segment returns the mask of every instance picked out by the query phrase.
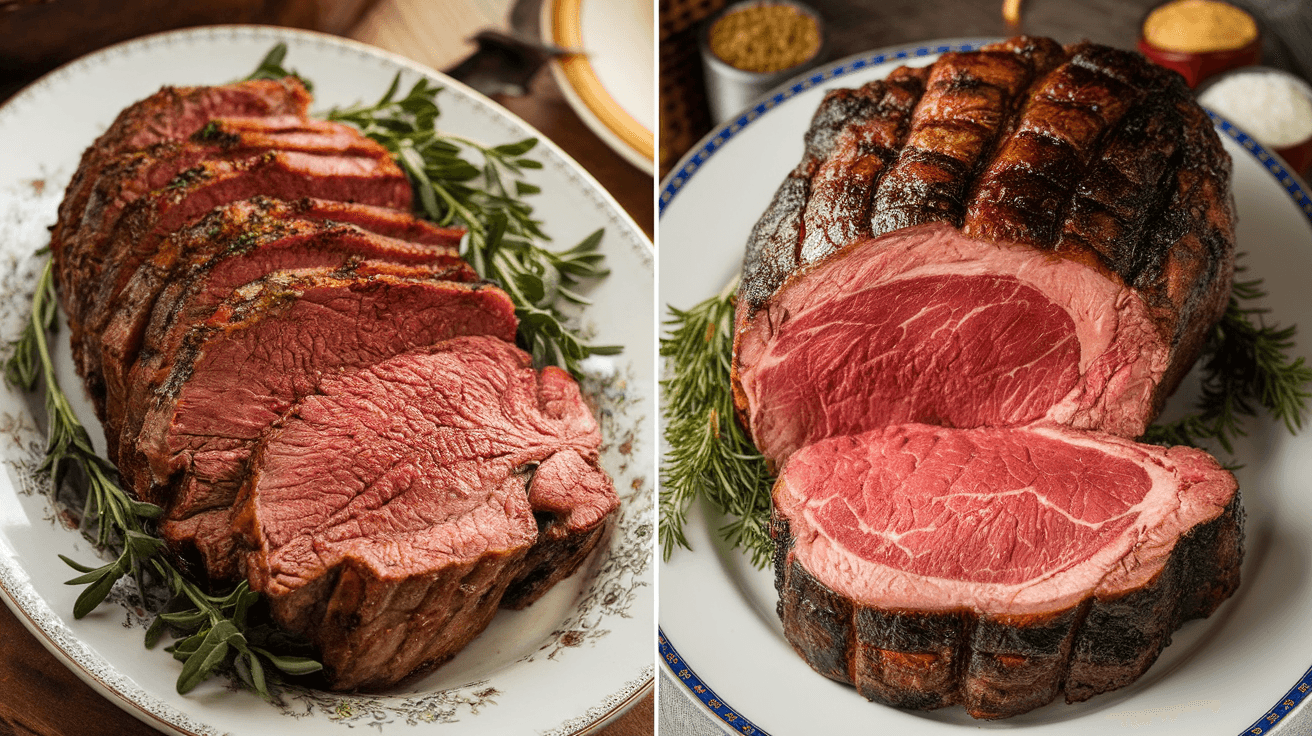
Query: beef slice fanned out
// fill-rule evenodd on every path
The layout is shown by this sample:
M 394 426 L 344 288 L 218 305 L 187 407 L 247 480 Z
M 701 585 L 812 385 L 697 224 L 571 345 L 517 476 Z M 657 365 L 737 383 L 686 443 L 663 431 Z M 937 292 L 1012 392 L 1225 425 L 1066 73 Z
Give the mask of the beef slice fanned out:
M 214 579 L 226 579 L 233 574 L 229 536 L 222 523 L 246 473 L 250 452 L 261 432 L 316 386 L 323 372 L 367 366 L 397 354 L 464 335 L 485 335 L 511 343 L 517 327 L 513 305 L 504 292 L 492 286 L 425 279 L 425 268 L 397 269 L 412 276 L 386 274 L 346 277 L 326 271 L 279 272 L 237 289 L 204 319 L 180 319 L 151 335 L 128 380 L 130 394 L 120 432 L 118 468 L 141 496 L 166 508 L 160 533 L 174 545 L 197 547 Z M 186 302 L 174 308 L 174 314 L 188 314 Z M 192 538 L 202 528 L 215 534 Z M 192 518 L 205 513 L 209 521 Z
M 85 378 L 93 375 L 84 346 L 85 318 L 98 293 L 107 263 L 119 273 L 132 273 L 158 249 L 160 243 L 172 233 L 220 205 L 261 194 L 284 199 L 314 197 L 405 210 L 409 208 L 412 195 L 408 179 L 393 162 L 360 157 L 322 156 L 283 151 L 271 151 L 252 159 L 206 161 L 181 175 L 169 186 L 137 199 L 124 211 L 109 234 L 93 244 L 85 237 L 75 253 L 71 248 L 64 258 L 66 267 L 78 271 L 78 285 L 65 290 L 74 356 L 80 374 Z M 100 395 L 100 386 L 89 386 L 93 399 Z
M 851 155 L 855 131 L 895 117 L 899 108 L 879 108 L 844 127 L 824 104 L 816 113 L 802 161 L 749 238 L 739 295 L 733 368 L 736 407 L 758 446 L 777 466 L 805 443 L 896 423 L 921 422 L 960 427 L 1013 425 L 1046 418 L 1072 426 L 1132 437 L 1141 434 L 1195 358 L 1229 298 L 1234 252 L 1229 160 L 1209 124 L 1178 77 L 1134 54 L 1085 43 L 1058 52 L 1050 41 L 1016 39 L 973 54 L 948 54 L 927 70 L 926 90 L 906 124 L 883 126 L 903 131 L 895 161 L 870 173 L 829 182 L 823 175 Z M 824 223 L 824 246 L 814 245 L 813 223 Z M 850 223 L 839 228 L 829 211 Z
M 404 172 L 388 157 L 307 154 L 303 152 L 273 150 L 251 157 L 202 159 L 158 188 L 133 199 L 121 213 L 67 244 L 62 267 L 81 286 L 66 297 L 70 319 L 80 324 L 88 304 L 95 299 L 103 273 L 110 267 L 131 274 L 143 258 L 150 255 L 160 239 L 219 205 L 260 195 L 292 200 L 307 196 L 409 211 L 413 196 Z
M 1243 515 L 1234 478 L 1201 450 L 1143 445 L 1108 435 L 1046 425 L 1022 429 L 951 429 L 921 425 L 905 425 L 822 441 L 795 452 L 774 487 L 776 579 L 785 634 L 799 654 L 823 675 L 855 686 L 864 697 L 898 706 L 925 709 L 960 703 L 976 718 L 1004 718 L 1046 704 L 1062 693 L 1070 703 L 1128 684 L 1148 669 L 1183 620 L 1208 615 L 1239 585 Z
M 157 144 L 143 150 L 120 154 L 106 163 L 93 185 L 76 229 L 64 237 L 62 264 L 68 269 L 62 280 L 72 279 L 72 273 L 86 258 L 85 254 L 98 252 L 125 208 L 136 200 L 150 192 L 174 184 L 178 176 L 208 160 L 240 160 L 253 157 L 267 151 L 295 151 L 303 154 L 368 158 L 376 159 L 384 169 L 394 164 L 385 148 L 346 126 L 328 133 L 275 130 L 263 133 L 247 132 L 207 136 L 204 142 L 196 142 L 197 135 L 186 141 L 170 141 Z M 78 302 L 67 304 L 68 310 L 76 309 Z M 212 121 L 205 130 L 215 125 Z
M 55 276 L 62 277 L 61 261 L 65 239 L 78 227 L 91 190 L 107 162 L 118 154 L 141 150 L 158 143 L 185 139 L 216 118 L 259 118 L 264 126 L 279 124 L 283 127 L 304 129 L 314 123 L 306 117 L 312 99 L 298 79 L 290 77 L 279 80 L 248 81 L 227 85 L 184 88 L 168 87 L 124 109 L 110 126 L 83 154 L 79 167 L 72 178 L 59 208 L 57 223 L 52 231 L 51 248 L 56 265 Z
M 125 382 L 136 357 L 156 303 L 163 293 L 168 306 L 186 299 L 191 313 L 202 319 L 235 288 L 276 271 L 311 268 L 341 268 L 371 259 L 433 268 L 433 277 L 451 281 L 476 282 L 479 277 L 458 255 L 454 245 L 436 246 L 384 237 L 351 225 L 293 217 L 296 206 L 263 198 L 220 207 L 169 237 L 150 260 L 144 262 L 117 297 L 108 297 L 89 314 L 84 342 L 90 382 L 102 381 L 105 387 L 104 417 L 116 426 L 126 394 Z M 117 456 L 114 447 L 109 448 L 110 457 Z
M 535 515 L 550 517 L 590 549 L 619 503 L 608 478 L 596 463 L 601 434 L 571 377 L 555 367 L 536 373 L 528 355 L 504 341 L 470 336 L 384 360 L 368 367 L 327 376 L 261 439 L 233 514 L 251 587 L 267 596 L 278 625 L 308 637 L 319 647 L 331 686 L 336 689 L 378 689 L 446 661 L 487 625 L 508 586 L 545 564 L 534 552 L 539 533 Z M 551 575 L 568 576 L 574 568 L 556 567 Z

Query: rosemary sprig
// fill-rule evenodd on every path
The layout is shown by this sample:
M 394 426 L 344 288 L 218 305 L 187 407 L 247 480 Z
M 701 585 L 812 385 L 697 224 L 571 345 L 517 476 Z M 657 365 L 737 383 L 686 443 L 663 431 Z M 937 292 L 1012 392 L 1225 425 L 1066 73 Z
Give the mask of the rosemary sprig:
M 274 45 L 251 74 L 243 79 L 248 80 L 276 80 L 291 76 L 297 78 L 308 92 L 313 92 L 314 87 L 311 81 L 301 76 L 294 70 L 289 70 L 282 66 L 289 48 L 285 43 L 280 42 Z
M 599 229 L 568 250 L 553 253 L 542 246 L 548 239 L 523 198 L 541 190 L 523 178 L 525 170 L 541 168 L 539 161 L 524 157 L 538 144 L 535 138 L 489 147 L 461 137 L 441 133 L 435 126 L 440 113 L 435 97 L 442 89 L 421 78 L 404 96 L 399 96 L 400 73 L 377 104 L 332 109 L 326 116 L 331 120 L 348 123 L 387 148 L 410 177 L 423 213 L 438 224 L 464 226 L 469 232 L 462 255 L 483 278 L 497 282 L 512 297 L 520 323 L 518 339 L 539 365 L 558 364 L 578 376 L 580 361 L 591 355 L 618 354 L 620 346 L 590 346 L 569 327 L 564 304 L 585 306 L 591 303 L 576 289 L 583 281 L 607 276 L 599 246 L 603 232 Z
M 661 470 L 660 535 L 664 556 L 668 559 L 676 546 L 689 547 L 683 528 L 689 506 L 699 494 L 731 519 L 718 531 L 731 547 L 743 547 L 757 567 L 766 565 L 773 550 L 768 534 L 771 479 L 765 461 L 734 420 L 730 377 L 735 280 L 718 295 L 686 311 L 671 308 L 670 330 L 661 340 L 661 354 L 667 361 L 669 379 L 662 380 L 667 451 Z M 1202 358 L 1202 391 L 1195 412 L 1174 422 L 1152 425 L 1141 441 L 1165 445 L 1198 445 L 1212 439 L 1232 454 L 1234 439 L 1245 434 L 1244 422 L 1264 410 L 1294 433 L 1301 430 L 1311 392 L 1312 370 L 1301 357 L 1290 356 L 1296 327 L 1267 326 L 1262 318 L 1268 309 L 1243 305 L 1266 296 L 1258 280 L 1235 282 L 1228 310 L 1209 336 Z
M 1233 442 L 1245 434 L 1244 419 L 1257 416 L 1261 408 L 1285 425 L 1291 435 L 1302 428 L 1307 401 L 1312 395 L 1308 385 L 1312 380 L 1312 367 L 1307 366 L 1303 358 L 1290 356 L 1296 327 L 1267 325 L 1264 319 L 1268 309 L 1243 305 L 1266 296 L 1260 279 L 1236 282 L 1225 314 L 1210 335 L 1202 356 L 1202 390 L 1193 412 L 1175 421 L 1151 425 L 1142 440 L 1153 444 L 1201 446 L 1205 440 L 1216 440 L 1227 453 L 1234 453 Z
M 38 471 L 49 475 L 56 485 L 71 470 L 79 470 L 87 483 L 87 495 L 80 524 L 100 548 L 118 550 L 115 560 L 95 569 L 59 555 L 68 565 L 83 574 L 66 581 L 67 585 L 85 585 L 74 604 L 74 617 L 80 619 L 100 605 L 120 579 L 132 574 L 145 603 L 149 582 L 163 583 L 174 596 L 166 612 L 158 614 L 146 632 L 146 646 L 153 647 L 168 627 L 187 636 L 168 648 L 183 664 L 176 688 L 184 694 L 220 670 L 235 670 L 245 683 L 264 697 L 271 697 L 267 688 L 266 664 L 287 674 L 305 674 L 321 669 L 320 663 L 301 655 L 305 648 L 274 633 L 268 625 L 252 626 L 247 617 L 259 597 L 243 583 L 232 590 L 216 595 L 207 594 L 178 570 L 165 552 L 165 544 L 148 525 L 162 513 L 161 507 L 133 499 L 118 486 L 114 467 L 95 453 L 87 432 L 57 382 L 47 339 L 57 326 L 52 262 L 47 261 L 34 294 L 32 315 L 5 365 L 5 378 L 29 392 L 40 384 L 44 391 L 48 430 L 46 456 Z
M 720 294 L 685 311 L 671 308 L 672 318 L 665 323 L 672 329 L 660 340 L 660 354 L 668 360 L 668 377 L 661 382 L 666 423 L 664 433 L 669 450 L 661 471 L 660 513 L 661 517 L 659 536 L 666 559 L 676 546 L 689 547 L 683 529 L 689 505 L 700 494 L 730 519 L 719 531 L 732 547 L 743 546 L 759 568 L 769 560 L 774 548 L 768 533 L 772 479 L 764 460 L 735 420 L 730 378 L 735 292 L 738 280 L 734 279 Z

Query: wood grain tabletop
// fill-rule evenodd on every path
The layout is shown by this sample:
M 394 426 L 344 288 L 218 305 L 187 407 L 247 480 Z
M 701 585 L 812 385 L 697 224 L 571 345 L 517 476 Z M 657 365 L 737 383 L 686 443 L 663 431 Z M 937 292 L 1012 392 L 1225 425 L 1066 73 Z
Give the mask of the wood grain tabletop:
M 0 736 L 142 736 L 159 733 L 83 683 L 33 636 L 6 606 L 0 605 Z M 474 48 L 465 40 L 480 28 L 502 23 L 511 0 L 469 0 L 463 4 L 420 0 L 359 0 L 334 4 L 324 0 L 317 23 L 312 14 L 299 14 L 297 24 L 329 30 L 397 52 L 438 69 L 447 68 Z M 527 97 L 499 97 L 495 99 L 560 146 L 603 185 L 651 239 L 653 232 L 653 178 L 627 163 L 595 136 L 571 109 L 551 75 L 545 69 L 536 76 Z M 619 719 L 597 732 L 597 736 L 650 736 L 654 730 L 654 695 L 649 693 Z M 0 102 L 44 69 L 28 67 L 0 70 Z M 171 660 L 161 652 L 161 666 L 170 666 Z M 123 38 L 105 36 L 110 42 Z

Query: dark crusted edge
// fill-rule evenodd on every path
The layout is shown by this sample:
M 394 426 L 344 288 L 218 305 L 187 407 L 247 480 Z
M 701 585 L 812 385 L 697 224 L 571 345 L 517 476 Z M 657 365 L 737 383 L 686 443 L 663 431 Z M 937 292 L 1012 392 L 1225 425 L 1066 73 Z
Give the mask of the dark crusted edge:
M 1009 617 L 981 615 L 976 611 L 925 612 L 885 609 L 860 604 L 828 588 L 795 560 L 788 520 L 772 510 L 770 532 L 775 541 L 775 584 L 780 596 L 777 608 L 786 637 L 797 653 L 820 674 L 855 687 L 866 699 L 897 707 L 926 710 L 960 703 L 975 718 L 993 719 L 1017 715 L 1049 703 L 1062 693 L 1069 704 L 1128 685 L 1147 671 L 1184 621 L 1209 616 L 1239 586 L 1244 514 L 1238 490 L 1218 518 L 1190 530 L 1180 540 L 1162 571 L 1143 588 L 1113 599 L 1088 598 L 1073 607 L 1044 616 Z

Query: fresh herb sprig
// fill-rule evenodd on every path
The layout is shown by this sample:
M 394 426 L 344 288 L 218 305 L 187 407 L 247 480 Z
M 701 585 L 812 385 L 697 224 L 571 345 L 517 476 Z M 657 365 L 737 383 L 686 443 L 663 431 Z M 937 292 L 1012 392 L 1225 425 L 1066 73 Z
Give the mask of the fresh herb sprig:
M 719 532 L 732 547 L 744 547 L 759 568 L 769 560 L 773 548 L 769 533 L 770 496 L 773 480 L 764 460 L 735 420 L 730 375 L 735 298 L 736 278 L 721 293 L 685 311 L 671 308 L 672 318 L 665 323 L 672 329 L 660 341 L 660 355 L 667 359 L 668 377 L 661 382 L 666 424 L 664 432 L 669 450 L 661 471 L 660 513 L 661 517 L 659 536 L 666 559 L 676 546 L 688 547 L 683 525 L 691 502 L 700 494 L 729 518 Z
M 1143 440 L 1154 444 L 1199 446 L 1213 439 L 1228 453 L 1234 454 L 1234 442 L 1246 433 L 1243 423 L 1263 410 L 1284 424 L 1290 433 L 1297 433 L 1302 427 L 1312 380 L 1312 370 L 1301 357 L 1291 357 L 1296 327 L 1267 325 L 1264 318 L 1269 309 L 1244 305 L 1266 296 L 1259 279 L 1235 282 L 1227 310 L 1210 335 L 1202 356 L 1202 389 L 1193 412 L 1176 420 L 1150 426 Z
M 730 377 L 735 280 L 718 295 L 686 311 L 673 308 L 667 335 L 661 338 L 661 355 L 667 359 L 668 378 L 662 382 L 667 452 L 661 470 L 660 539 L 667 560 L 676 546 L 688 547 L 684 526 L 689 506 L 699 495 L 730 519 L 719 531 L 731 547 L 743 547 L 758 568 L 767 564 L 774 548 L 768 534 L 772 480 L 764 459 L 734 420 Z M 1265 296 L 1260 279 L 1235 282 L 1228 310 L 1209 336 L 1202 358 L 1202 391 L 1195 412 L 1173 422 L 1152 425 L 1141 440 L 1157 444 L 1198 446 L 1213 439 L 1231 454 L 1234 440 L 1245 434 L 1244 422 L 1265 410 L 1294 434 L 1302 428 L 1312 384 L 1312 370 L 1301 357 L 1290 356 L 1296 328 L 1265 325 L 1266 308 L 1244 305 Z
M 243 584 L 217 595 L 206 594 L 176 567 L 149 525 L 163 513 L 161 507 L 133 499 L 118 486 L 114 466 L 96 454 L 84 425 L 78 419 L 56 378 L 47 338 L 57 327 L 52 262 L 48 260 L 37 283 L 31 316 L 5 365 L 5 377 L 13 384 L 32 392 L 39 383 L 44 392 L 48 427 L 45 459 L 39 469 L 57 484 L 69 471 L 79 471 L 86 481 L 87 494 L 80 525 L 99 547 L 118 551 L 115 560 L 95 569 L 60 555 L 62 560 L 82 574 L 65 582 L 69 585 L 86 585 L 74 603 L 74 617 L 81 619 L 102 603 L 120 579 L 131 574 L 145 603 L 151 583 L 163 584 L 174 595 L 165 612 L 158 615 L 146 632 L 146 645 L 153 648 L 167 628 L 190 635 L 167 648 L 183 665 L 176 688 L 184 694 L 217 672 L 232 669 L 253 689 L 267 699 L 268 668 L 289 674 L 307 674 L 321 669 L 320 663 L 301 655 L 304 648 L 278 635 L 267 625 L 252 626 L 247 618 L 259 596 Z
M 489 147 L 458 136 L 443 134 L 435 126 L 440 113 L 436 98 L 442 88 L 422 78 L 401 97 L 399 72 L 378 103 L 333 109 L 326 115 L 330 120 L 348 123 L 388 149 L 410 177 L 423 213 L 437 224 L 462 226 L 469 231 L 463 255 L 480 276 L 496 282 L 512 297 L 520 323 L 518 339 L 539 365 L 556 364 L 578 375 L 580 362 L 591 355 L 614 355 L 621 347 L 588 345 L 570 326 L 564 304 L 585 306 L 591 303 L 575 288 L 585 281 L 608 275 L 598 248 L 603 232 L 598 230 L 573 247 L 556 253 L 542 246 L 548 239 L 523 197 L 541 190 L 523 178 L 525 170 L 541 168 L 539 161 L 524 157 L 538 144 L 535 138 Z
M 301 76 L 294 70 L 289 70 L 283 66 L 288 50 L 287 44 L 281 42 L 274 45 L 251 74 L 243 79 L 248 80 L 279 80 L 289 76 L 294 77 L 299 80 L 308 92 L 313 92 L 314 86 L 311 81 Z

